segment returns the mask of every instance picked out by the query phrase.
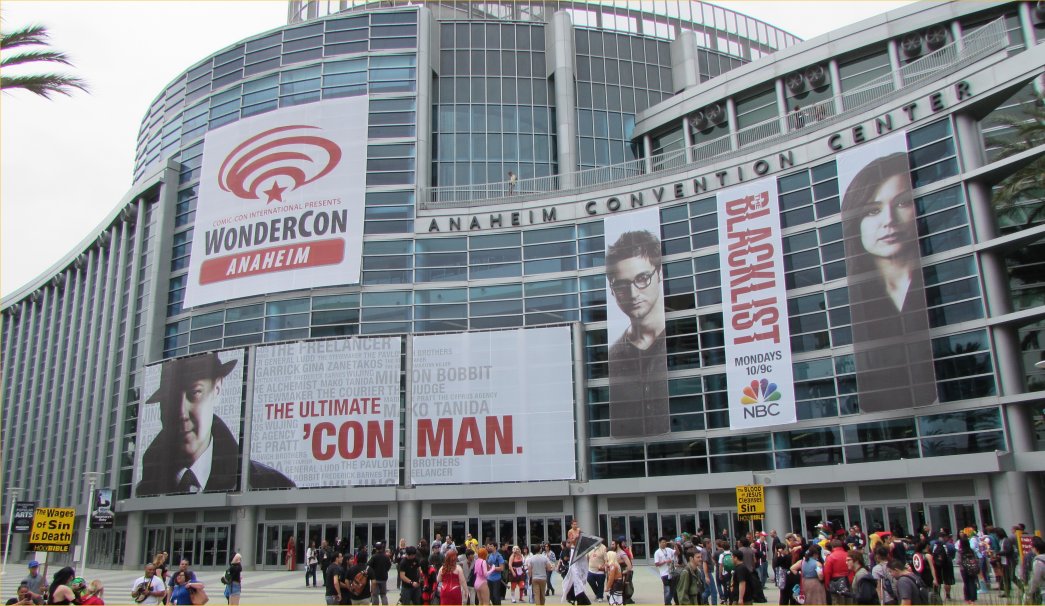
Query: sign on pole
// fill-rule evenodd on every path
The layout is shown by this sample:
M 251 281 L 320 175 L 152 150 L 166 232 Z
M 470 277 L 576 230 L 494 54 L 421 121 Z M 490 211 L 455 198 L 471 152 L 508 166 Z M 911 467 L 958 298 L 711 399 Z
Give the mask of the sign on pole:
M 12 532 L 22 534 L 31 532 L 32 527 L 32 523 L 36 506 L 35 502 L 25 501 L 15 502 L 12 528 Z
M 765 503 L 764 486 L 760 485 L 744 485 L 736 487 L 737 508 L 738 516 L 741 521 L 746 521 L 763 519 L 765 512 Z
M 73 531 L 75 516 L 75 508 L 49 508 L 45 507 L 36 509 L 29 540 L 32 550 L 42 552 L 68 552 L 74 535 Z
M 93 529 L 111 529 L 114 525 L 114 513 L 112 509 L 113 497 L 113 493 L 112 489 L 95 489 L 93 497 L 90 526 Z

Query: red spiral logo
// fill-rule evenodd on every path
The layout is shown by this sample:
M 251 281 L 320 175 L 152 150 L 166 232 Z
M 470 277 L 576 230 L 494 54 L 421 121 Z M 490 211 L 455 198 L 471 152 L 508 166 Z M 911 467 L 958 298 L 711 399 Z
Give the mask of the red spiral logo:
M 268 203 L 275 201 L 282 202 L 282 195 L 288 188 L 292 191 L 318 180 L 331 172 L 340 162 L 342 155 L 340 147 L 330 140 L 311 133 L 319 127 L 303 125 L 287 125 L 267 130 L 246 140 L 230 152 L 219 169 L 218 182 L 220 188 L 240 198 L 249 200 L 258 199 L 265 195 Z M 269 188 L 261 189 L 267 183 Z

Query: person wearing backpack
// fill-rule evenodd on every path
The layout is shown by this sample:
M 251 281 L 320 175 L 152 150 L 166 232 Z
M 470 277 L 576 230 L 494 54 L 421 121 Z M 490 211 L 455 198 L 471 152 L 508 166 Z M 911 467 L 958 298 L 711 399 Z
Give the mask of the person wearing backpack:
M 689 605 L 705 603 L 703 598 L 707 583 L 707 579 L 704 572 L 703 559 L 702 553 L 694 548 L 686 552 L 687 564 L 680 573 L 676 589 L 676 593 L 679 603 Z
M 959 546 L 958 550 L 961 576 L 963 581 L 964 604 L 972 604 L 976 602 L 977 596 L 978 583 L 980 571 L 979 559 L 971 546 L 969 538 L 963 533 L 959 541 Z
M 919 576 L 909 571 L 906 564 L 899 560 L 894 559 L 888 563 L 889 571 L 893 578 L 894 586 L 898 602 L 901 606 L 916 605 L 926 605 L 930 604 L 929 591 Z
M 732 581 L 733 572 L 735 568 L 735 564 L 732 553 L 728 548 L 728 543 L 723 540 L 719 540 L 717 545 L 719 549 L 717 558 L 718 568 L 718 586 L 720 598 L 723 603 L 728 603 Z
M 865 565 L 863 552 L 857 548 L 853 548 L 848 552 L 846 563 L 853 575 L 852 588 L 852 598 L 854 603 L 860 605 L 879 604 L 877 582 Z

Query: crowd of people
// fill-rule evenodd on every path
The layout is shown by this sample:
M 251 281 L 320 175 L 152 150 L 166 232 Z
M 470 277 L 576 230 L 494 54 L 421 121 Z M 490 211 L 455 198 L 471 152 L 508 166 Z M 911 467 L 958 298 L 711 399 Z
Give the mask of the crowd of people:
M 104 604 L 103 598 L 104 588 L 103 583 L 96 578 L 89 583 L 83 578 L 76 575 L 75 570 L 71 567 L 63 567 L 53 574 L 51 581 L 47 581 L 45 575 L 40 572 L 39 561 L 33 560 L 28 563 L 28 573 L 19 583 L 16 597 L 7 600 L 6 604 L 28 605 L 39 604 L 82 604 L 87 605 Z
M 807 538 L 793 532 L 780 537 L 776 531 L 750 533 L 731 544 L 725 536 L 717 540 L 699 534 L 660 538 L 651 559 L 663 586 L 663 604 L 750 604 L 767 602 L 764 589 L 771 583 L 779 590 L 779 604 L 933 604 L 958 598 L 959 593 L 967 605 L 977 603 L 992 582 L 1011 604 L 1039 595 L 1045 585 L 1045 539 L 1033 537 L 1034 558 L 1026 558 L 1021 571 L 1015 536 L 992 526 L 980 532 L 967 527 L 953 537 L 947 528 L 932 533 L 925 527 L 916 536 L 876 529 L 868 536 L 857 524 L 846 530 L 825 521 L 817 527 L 818 536 Z M 561 586 L 561 600 L 574 604 L 606 603 L 614 606 L 633 603 L 634 556 L 624 537 L 578 546 L 581 530 L 574 520 L 565 541 L 554 548 L 547 544 L 529 546 L 477 541 L 469 534 L 461 546 L 441 537 L 408 546 L 403 539 L 396 550 L 377 544 L 372 555 L 361 549 L 349 554 L 323 545 L 315 551 L 325 579 L 327 604 L 387 604 L 388 585 L 394 581 L 399 589 L 401 605 L 527 603 L 541 604 Z

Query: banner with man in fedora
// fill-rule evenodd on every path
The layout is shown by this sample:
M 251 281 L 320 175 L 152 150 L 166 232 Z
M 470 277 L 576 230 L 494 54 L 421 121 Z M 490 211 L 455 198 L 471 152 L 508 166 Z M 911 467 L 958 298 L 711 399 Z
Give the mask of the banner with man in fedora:
M 244 349 L 237 349 L 170 360 L 146 368 L 143 393 L 148 394 L 139 408 L 138 435 L 140 445 L 135 466 L 135 496 L 140 497 L 178 493 L 223 492 L 238 490 L 239 484 L 239 434 L 242 418 L 242 390 L 244 379 Z M 291 488 L 295 484 L 280 472 L 251 460 L 248 479 L 253 488 Z

